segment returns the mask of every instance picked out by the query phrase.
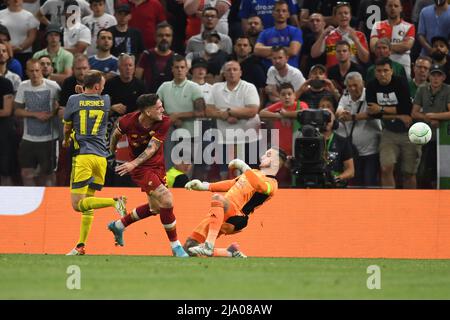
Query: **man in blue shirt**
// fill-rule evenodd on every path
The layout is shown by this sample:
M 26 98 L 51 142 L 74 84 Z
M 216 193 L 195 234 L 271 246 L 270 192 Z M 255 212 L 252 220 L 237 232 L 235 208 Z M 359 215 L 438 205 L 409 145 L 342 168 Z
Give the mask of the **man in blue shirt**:
M 239 13 L 242 23 L 242 31 L 247 32 L 249 26 L 247 21 L 251 15 L 255 15 L 259 16 L 263 23 L 264 28 L 272 28 L 275 24 L 274 18 L 272 15 L 277 0 L 242 0 L 241 3 Z M 287 2 L 291 19 L 291 23 L 296 26 L 298 26 L 298 16 L 299 8 L 296 0 L 287 0 Z
M 290 65 L 297 68 L 299 67 L 299 57 L 301 46 L 303 43 L 303 38 L 301 29 L 287 24 L 287 21 L 289 17 L 289 7 L 287 1 L 281 0 L 274 5 L 273 15 L 275 22 L 275 26 L 264 30 L 260 34 L 255 45 L 254 54 L 263 58 L 263 63 L 267 70 L 272 65 L 269 59 L 272 53 L 272 46 L 282 46 L 287 48 L 289 58 L 288 63 Z
M 420 11 L 418 31 L 417 34 L 419 42 L 422 47 L 421 55 L 426 55 L 431 56 L 436 49 L 432 49 L 431 39 L 436 36 L 442 36 L 447 38 L 450 32 L 450 9 L 448 4 L 446 0 L 434 0 L 435 5 L 431 5 L 424 8 Z
M 111 49 L 113 45 L 113 35 L 111 31 L 105 29 L 101 29 L 98 33 L 97 40 L 97 54 L 89 57 L 89 64 L 92 70 L 97 70 L 103 72 L 105 75 L 107 80 L 112 78 L 117 75 L 118 65 L 118 58 L 111 54 Z

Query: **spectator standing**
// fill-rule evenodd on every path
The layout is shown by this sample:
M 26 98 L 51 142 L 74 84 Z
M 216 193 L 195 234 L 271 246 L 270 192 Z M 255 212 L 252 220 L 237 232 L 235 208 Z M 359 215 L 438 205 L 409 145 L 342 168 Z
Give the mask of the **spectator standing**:
M 0 146 L 1 144 L 0 153 L 0 186 L 12 186 L 13 184 L 12 176 L 14 175 L 15 167 L 15 163 L 17 163 L 16 155 L 17 151 L 17 139 L 13 115 L 13 111 L 14 89 L 12 83 L 7 79 L 0 76 Z M 0 64 L 2 60 L 1 46 L 0 44 Z
M 46 0 L 42 5 L 39 10 L 36 14 L 36 18 L 44 25 L 47 26 L 51 24 L 62 26 L 65 25 L 66 15 L 68 7 L 66 4 L 68 2 L 65 0 Z M 92 14 L 89 4 L 86 0 L 76 0 L 77 4 L 73 4 L 78 6 L 80 10 L 79 14 L 80 19 L 91 14 Z
M 364 84 L 363 76 L 357 72 L 349 72 L 345 79 L 346 92 L 340 99 L 336 113 L 336 117 L 343 123 L 337 131 L 338 134 L 345 137 L 352 137 L 350 142 L 354 144 L 353 155 L 355 170 L 355 175 L 352 181 L 352 185 L 366 187 L 374 187 L 379 185 L 379 147 L 381 131 L 381 120 L 372 118 L 367 111 L 366 91 Z
M 434 0 L 435 4 L 426 7 L 420 12 L 419 19 L 419 23 L 417 35 L 418 40 L 422 48 L 420 55 L 427 55 L 431 56 L 434 50 L 431 44 L 431 39 L 436 36 L 441 36 L 448 38 L 450 31 L 450 9 L 447 0 Z
M 9 32 L 7 28 L 1 24 L 0 25 L 0 43 L 2 43 L 6 45 L 9 55 L 10 59 L 7 65 L 8 70 L 9 70 L 17 74 L 22 78 L 23 78 L 23 69 L 20 63 L 17 59 L 14 58 L 14 54 L 12 49 L 11 47 L 10 40 L 11 40 Z
M 273 28 L 276 24 L 274 17 L 272 14 L 278 1 L 272 0 L 258 0 L 254 1 L 250 0 L 241 0 L 241 4 L 239 14 L 241 18 L 242 26 L 242 30 L 246 33 L 249 27 L 249 20 L 251 16 L 255 15 L 260 17 L 262 21 L 264 29 Z M 288 7 L 288 18 L 290 18 L 290 22 L 295 26 L 298 26 L 298 14 L 299 10 L 297 2 L 288 0 L 290 1 L 285 2 Z
M 410 96 L 414 99 L 416 93 L 419 86 L 420 86 L 428 81 L 429 73 L 430 70 L 432 65 L 432 59 L 426 56 L 421 56 L 416 59 L 416 60 L 414 64 L 414 78 L 412 78 L 409 82 Z
M 326 25 L 323 15 L 319 13 L 314 13 L 310 15 L 308 21 L 308 25 L 310 32 L 304 32 L 304 42 L 302 46 L 300 58 L 300 68 L 302 72 L 306 74 L 310 68 L 314 65 L 319 64 L 326 65 L 326 56 L 325 52 L 317 58 L 311 58 L 311 49 L 313 45 L 317 40 L 320 35 L 324 32 Z
M 64 2 L 64 12 L 66 17 L 65 26 L 63 30 L 63 45 L 65 49 L 69 51 L 73 54 L 80 53 L 84 54 L 87 48 L 91 43 L 92 39 L 90 30 L 85 25 L 81 24 L 80 15 L 80 9 L 77 1 L 73 0 L 68 0 Z
M 385 58 L 389 58 L 391 55 L 391 41 L 387 38 L 381 38 L 376 42 L 375 47 L 375 59 Z M 406 74 L 405 69 L 402 64 L 391 60 L 392 68 L 395 76 L 408 78 Z M 375 79 L 375 65 L 371 65 L 367 70 L 366 78 L 367 82 L 371 81 L 371 80 Z
M 137 29 L 129 27 L 129 22 L 131 18 L 131 8 L 129 4 L 125 3 L 120 5 L 116 8 L 114 16 L 116 17 L 117 24 L 108 28 L 108 30 L 112 32 L 113 36 L 113 46 L 111 52 L 114 56 L 118 57 L 120 53 L 125 53 L 129 54 L 134 55 L 137 61 L 139 61 L 139 58 L 144 49 L 144 46 L 141 32 Z
M 18 87 L 22 81 L 20 77 L 15 73 L 9 70 L 8 69 L 7 67 L 10 60 L 9 52 L 8 47 L 5 43 L 0 43 L 0 76 L 2 76 L 12 82 L 14 93 L 17 91 Z
M 59 85 L 54 81 L 43 78 L 41 67 L 38 59 L 30 59 L 27 63 L 26 68 L 29 79 L 21 83 L 18 89 L 15 99 L 15 115 L 24 118 L 24 131 L 21 143 L 19 149 L 19 160 L 21 168 L 21 174 L 24 185 L 29 186 L 37 185 L 50 186 L 55 185 L 55 177 L 54 172 L 56 165 L 56 142 L 58 138 L 58 127 L 56 115 L 58 110 L 58 106 L 57 101 L 60 90 Z M 33 179 L 38 178 L 36 182 Z
M 271 48 L 274 46 L 281 46 L 286 47 L 289 59 L 288 63 L 292 66 L 298 68 L 299 64 L 299 54 L 303 42 L 302 31 L 296 27 L 288 25 L 287 22 L 289 17 L 288 4 L 283 0 L 276 2 L 274 8 L 273 15 L 275 22 L 275 26 L 270 28 L 264 29 L 259 36 L 254 51 L 254 55 L 264 58 L 263 63 L 267 69 L 271 66 L 271 62 L 269 59 L 272 53 Z
M 256 15 L 251 15 L 247 20 L 248 27 L 245 33 L 243 34 L 248 37 L 253 48 L 256 44 L 259 35 L 263 30 L 264 29 L 262 21 L 260 17 Z
M 107 80 L 112 78 L 117 74 L 118 66 L 118 58 L 112 55 L 110 51 L 113 45 L 113 36 L 111 32 L 106 29 L 101 29 L 98 34 L 97 41 L 97 53 L 94 55 L 89 57 L 89 63 L 92 69 L 97 70 L 102 72 Z

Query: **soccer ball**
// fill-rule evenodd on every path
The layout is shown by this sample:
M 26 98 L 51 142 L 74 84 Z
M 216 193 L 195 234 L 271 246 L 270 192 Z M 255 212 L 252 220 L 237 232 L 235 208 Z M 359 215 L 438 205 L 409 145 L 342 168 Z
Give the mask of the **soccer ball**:
M 408 133 L 409 137 L 409 139 L 412 143 L 420 145 L 423 145 L 427 143 L 431 140 L 432 135 L 432 131 L 430 127 L 426 123 L 422 122 L 417 122 L 411 126 Z

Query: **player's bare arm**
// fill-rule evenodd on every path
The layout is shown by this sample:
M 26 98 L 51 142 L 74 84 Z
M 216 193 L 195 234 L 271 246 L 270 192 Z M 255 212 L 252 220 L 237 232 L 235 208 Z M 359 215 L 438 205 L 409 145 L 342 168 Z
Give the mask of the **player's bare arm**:
M 110 153 L 114 155 L 116 150 L 118 141 L 119 141 L 122 136 L 122 134 L 117 127 L 116 127 L 113 132 L 110 139 Z
M 116 167 L 116 173 L 117 173 L 121 176 L 125 175 L 125 174 L 129 173 L 135 168 L 152 157 L 157 151 L 160 147 L 161 146 L 161 142 L 155 139 L 151 139 L 147 147 L 137 158 L 132 161 L 124 163 Z
M 67 148 L 70 146 L 71 138 L 70 136 L 72 132 L 73 126 L 71 122 L 65 122 L 64 125 L 63 134 L 64 132 L 64 138 L 62 143 L 62 147 Z

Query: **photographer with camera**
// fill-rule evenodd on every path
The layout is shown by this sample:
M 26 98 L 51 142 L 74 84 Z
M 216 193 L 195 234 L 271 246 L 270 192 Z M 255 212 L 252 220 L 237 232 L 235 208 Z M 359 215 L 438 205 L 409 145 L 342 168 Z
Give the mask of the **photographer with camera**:
M 313 109 L 317 109 L 320 101 L 323 97 L 327 96 L 332 97 L 337 101 L 338 101 L 340 97 L 340 93 L 334 85 L 332 81 L 327 78 L 327 70 L 325 66 L 320 64 L 318 64 L 311 67 L 308 77 L 308 80 L 304 82 L 300 88 L 296 93 L 297 97 L 308 104 L 309 108 Z
M 340 100 L 336 113 L 336 117 L 343 123 L 337 131 L 341 135 L 348 138 L 353 145 L 353 156 L 355 168 L 355 176 L 352 181 L 352 185 L 369 187 L 370 186 L 378 186 L 379 174 L 379 145 L 382 127 L 381 126 L 381 120 L 370 117 L 367 110 L 368 106 L 366 100 L 366 91 L 364 84 L 363 76 L 357 72 L 350 72 L 346 77 L 344 82 L 346 87 L 344 94 Z

